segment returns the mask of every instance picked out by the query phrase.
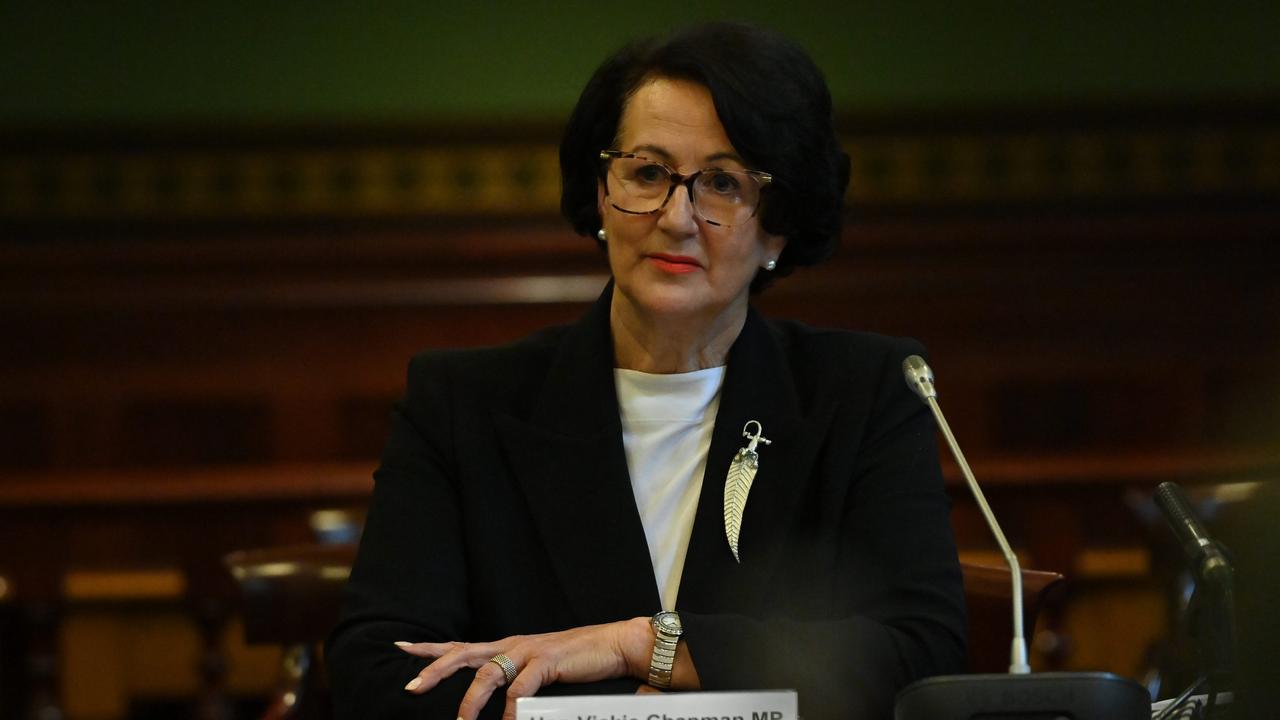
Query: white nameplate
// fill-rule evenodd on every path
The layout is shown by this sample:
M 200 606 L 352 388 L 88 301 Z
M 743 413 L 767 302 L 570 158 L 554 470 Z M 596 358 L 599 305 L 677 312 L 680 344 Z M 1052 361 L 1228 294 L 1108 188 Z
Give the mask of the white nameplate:
M 644 694 L 596 695 L 519 698 L 516 703 L 516 720 L 797 720 L 797 693 L 793 690 L 714 692 L 681 692 Z

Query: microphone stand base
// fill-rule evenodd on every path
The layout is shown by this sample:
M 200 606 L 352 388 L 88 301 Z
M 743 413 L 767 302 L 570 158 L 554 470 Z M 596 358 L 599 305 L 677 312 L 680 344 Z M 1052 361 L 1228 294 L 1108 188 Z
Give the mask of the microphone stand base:
M 1137 682 L 1106 672 L 1046 672 L 1016 675 L 1006 674 L 984 674 L 937 676 L 915 682 L 897 693 L 894 720 L 980 720 L 986 718 L 1008 720 L 1149 720 L 1151 703 L 1148 692 Z

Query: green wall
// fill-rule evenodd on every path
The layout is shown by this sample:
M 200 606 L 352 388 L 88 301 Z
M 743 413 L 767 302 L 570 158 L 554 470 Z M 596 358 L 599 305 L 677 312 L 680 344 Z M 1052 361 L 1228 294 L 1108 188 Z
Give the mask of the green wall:
M 826 72 L 843 113 L 942 108 L 1157 101 L 1272 100 L 1280 98 L 1280 3 L 1078 2 L 815 2 L 705 3 L 657 1 L 614 3 L 225 1 L 221 2 L 0 2 L 0 126 L 295 124 L 557 120 L 567 112 L 586 77 L 605 54 L 627 39 L 703 17 L 736 16 L 776 27 L 803 42 Z

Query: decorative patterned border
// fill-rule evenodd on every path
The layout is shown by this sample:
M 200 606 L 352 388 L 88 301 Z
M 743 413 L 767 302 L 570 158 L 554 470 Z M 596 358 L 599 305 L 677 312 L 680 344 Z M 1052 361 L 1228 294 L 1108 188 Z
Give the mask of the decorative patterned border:
M 454 148 L 423 143 L 409 146 L 367 145 L 333 149 L 251 148 L 221 151 L 166 149 L 14 152 L 0 157 L 0 221 L 115 220 L 158 221 L 505 216 L 554 215 L 559 205 L 557 149 L 551 144 L 470 144 Z M 852 205 L 894 208 L 1023 204 L 1204 197 L 1280 197 L 1280 127 L 1220 130 L 1122 131 L 1113 130 L 978 134 L 849 136 L 845 143 L 854 161 L 848 200 Z
M 1248 131 L 1065 132 L 1049 134 L 1012 134 L 1003 136 L 897 137 L 850 143 L 853 168 L 849 200 L 854 203 L 894 205 L 973 204 L 1179 198 L 1198 196 L 1235 196 L 1280 195 L 1280 128 Z

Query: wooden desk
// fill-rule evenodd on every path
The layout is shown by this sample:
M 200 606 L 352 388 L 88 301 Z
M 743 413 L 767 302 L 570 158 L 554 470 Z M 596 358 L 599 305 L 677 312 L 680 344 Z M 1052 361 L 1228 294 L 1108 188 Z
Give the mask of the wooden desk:
M 58 706 L 58 626 L 66 611 L 77 607 L 134 606 L 181 608 L 197 623 L 204 648 L 200 671 L 202 685 L 198 717 L 219 717 L 227 702 L 223 690 L 225 663 L 219 651 L 223 628 L 235 610 L 236 590 L 221 563 L 222 555 L 238 549 L 314 542 L 310 513 L 327 508 L 364 506 L 372 485 L 370 463 L 259 467 L 31 474 L 6 477 L 0 484 L 0 574 L 9 582 L 15 640 L 25 648 L 25 661 L 10 657 L 8 672 L 27 676 L 0 683 L 17 689 L 19 697 L 6 699 L 0 718 L 17 717 L 18 707 L 47 708 Z

